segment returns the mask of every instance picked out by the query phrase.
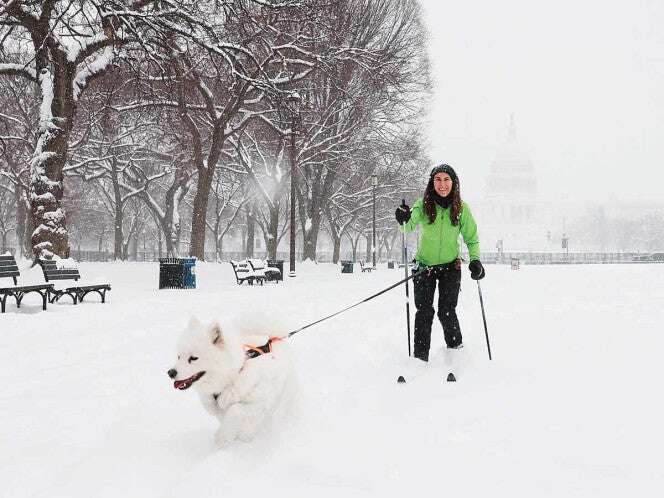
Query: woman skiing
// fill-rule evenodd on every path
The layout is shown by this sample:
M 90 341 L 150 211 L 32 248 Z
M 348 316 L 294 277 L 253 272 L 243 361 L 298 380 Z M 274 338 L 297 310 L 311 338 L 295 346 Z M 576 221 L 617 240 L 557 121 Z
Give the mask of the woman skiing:
M 431 337 L 431 328 L 434 315 L 433 301 L 436 285 L 438 285 L 438 316 L 443 328 L 445 341 L 448 348 L 456 349 L 463 346 L 462 336 L 456 312 L 461 276 L 458 238 L 460 233 L 469 251 L 471 279 L 478 280 L 484 278 L 485 272 L 480 260 L 480 249 L 476 223 L 467 204 L 461 200 L 459 179 L 453 168 L 445 163 L 432 169 L 423 197 L 415 202 L 412 209 L 404 203 L 395 210 L 396 221 L 408 232 L 415 230 L 418 224 L 422 226 L 419 245 L 415 258 L 418 264 L 418 270 L 424 270 L 414 278 L 414 295 L 416 310 L 414 336 L 414 356 L 424 361 L 428 361 Z

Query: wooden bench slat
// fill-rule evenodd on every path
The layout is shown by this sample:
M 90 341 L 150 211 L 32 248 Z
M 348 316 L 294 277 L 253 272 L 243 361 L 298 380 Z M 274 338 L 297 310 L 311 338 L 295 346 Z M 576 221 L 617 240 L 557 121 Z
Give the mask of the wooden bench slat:
M 64 290 L 67 290 L 65 291 L 90 290 L 95 290 L 99 289 L 100 290 L 102 289 L 111 290 L 111 288 L 109 284 L 101 284 L 99 285 L 90 285 L 84 286 L 70 287 Z
M 78 280 L 78 278 L 72 278 L 71 276 L 65 275 L 57 275 L 53 276 L 49 276 L 47 279 L 47 281 L 66 280 Z
M 53 270 L 49 271 L 44 271 L 44 274 L 50 277 L 53 276 L 72 276 L 69 278 L 79 277 L 80 273 L 76 270 Z
M 11 293 L 15 291 L 21 291 L 38 290 L 42 289 L 44 290 L 53 288 L 53 284 L 37 284 L 39 285 L 20 286 L 4 287 L 0 287 L 0 293 Z

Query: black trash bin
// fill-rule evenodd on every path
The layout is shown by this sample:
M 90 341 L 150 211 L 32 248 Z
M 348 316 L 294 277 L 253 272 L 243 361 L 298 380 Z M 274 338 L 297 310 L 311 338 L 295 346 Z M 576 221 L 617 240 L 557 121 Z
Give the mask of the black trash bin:
M 341 273 L 353 273 L 353 263 L 352 261 L 342 260 L 341 263 Z
M 195 268 L 196 258 L 160 258 L 159 285 L 159 289 L 191 289 L 196 288 L 196 281 Z
M 279 269 L 280 273 L 279 275 L 272 277 L 272 280 L 278 280 L 283 281 L 284 271 L 283 267 L 284 265 L 284 260 L 267 260 L 267 263 L 268 267 L 271 267 Z
M 389 268 L 387 269 L 394 269 L 395 267 L 395 262 L 393 261 L 388 261 L 387 267 Z

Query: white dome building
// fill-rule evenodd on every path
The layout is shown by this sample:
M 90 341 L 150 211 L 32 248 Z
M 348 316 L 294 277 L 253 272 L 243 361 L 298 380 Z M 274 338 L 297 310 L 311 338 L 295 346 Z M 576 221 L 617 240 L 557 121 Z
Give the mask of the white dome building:
M 532 161 L 526 152 L 520 146 L 513 117 L 511 117 L 506 140 L 498 150 L 491 164 L 484 191 L 484 198 L 480 205 L 479 219 L 481 223 L 479 227 L 483 250 L 488 251 L 502 250 L 506 252 L 516 251 L 541 250 L 547 245 L 547 237 L 538 190 L 538 185 Z

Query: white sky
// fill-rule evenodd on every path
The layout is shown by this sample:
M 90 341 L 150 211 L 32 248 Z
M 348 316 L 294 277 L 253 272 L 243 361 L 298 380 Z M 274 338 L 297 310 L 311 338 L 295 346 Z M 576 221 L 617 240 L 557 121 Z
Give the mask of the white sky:
M 480 194 L 496 148 L 505 137 L 510 114 L 514 114 L 519 140 L 534 162 L 541 192 L 548 195 L 599 200 L 627 200 L 644 199 L 664 202 L 664 28 L 664 0 L 561 0 L 554 2 L 535 0 L 471 0 L 465 1 L 421 0 L 430 35 L 430 53 L 435 90 L 431 116 L 431 154 L 435 162 L 449 162 L 459 171 L 465 198 L 473 198 Z

